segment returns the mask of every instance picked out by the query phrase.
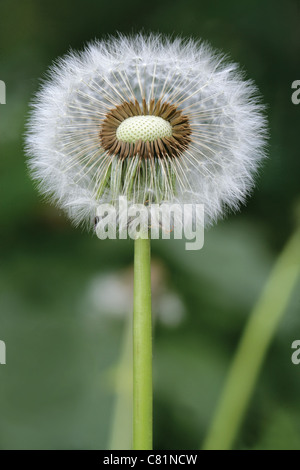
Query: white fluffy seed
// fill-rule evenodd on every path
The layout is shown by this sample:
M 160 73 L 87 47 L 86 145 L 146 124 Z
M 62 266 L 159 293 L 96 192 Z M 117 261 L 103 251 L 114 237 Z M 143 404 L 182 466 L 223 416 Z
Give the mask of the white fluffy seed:
M 126 197 L 130 205 L 151 200 L 159 203 L 182 204 L 205 204 L 205 223 L 210 225 L 230 209 L 236 210 L 245 199 L 253 187 L 256 173 L 261 161 L 265 157 L 266 123 L 262 106 L 257 96 L 257 89 L 251 80 L 245 81 L 236 64 L 230 63 L 206 44 L 199 41 L 165 38 L 160 35 L 151 34 L 147 36 L 139 34 L 127 37 L 122 35 L 105 41 L 97 41 L 91 44 L 81 53 L 70 53 L 52 67 L 49 79 L 37 94 L 29 123 L 26 142 L 30 168 L 33 176 L 39 183 L 41 192 L 51 197 L 65 211 L 76 224 L 93 221 L 99 204 L 117 200 L 118 196 Z M 103 120 L 109 111 L 129 99 L 143 110 L 144 99 L 147 104 L 160 100 L 174 106 L 187 116 L 191 131 L 189 147 L 176 158 L 166 155 L 159 159 L 119 159 L 118 155 L 110 156 L 101 145 L 99 134 Z M 134 132 L 125 122 L 121 135 L 127 139 L 152 137 L 162 130 L 157 124 L 147 130 L 148 123 L 139 121 L 139 125 Z

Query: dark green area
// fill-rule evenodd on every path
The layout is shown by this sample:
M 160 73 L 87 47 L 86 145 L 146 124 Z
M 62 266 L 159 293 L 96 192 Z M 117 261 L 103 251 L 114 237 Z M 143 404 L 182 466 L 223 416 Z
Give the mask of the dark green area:
M 0 268 L 0 337 L 7 345 L 7 365 L 0 365 L 0 449 L 74 449 L 107 448 L 114 400 L 113 373 L 120 354 L 124 322 L 90 299 L 91 287 L 99 277 L 128 270 L 132 265 L 133 247 L 131 241 L 100 241 L 93 235 L 74 228 L 59 211 L 40 198 L 27 172 L 23 149 L 24 124 L 29 110 L 28 103 L 51 62 L 69 50 L 81 48 L 86 42 L 117 32 L 158 31 L 205 39 L 240 63 L 247 76 L 255 80 L 266 103 L 270 129 L 269 157 L 260 173 L 254 193 L 240 213 L 229 217 L 207 232 L 204 248 L 198 252 L 185 252 L 183 242 L 159 241 L 153 243 L 153 255 L 166 290 L 176 292 L 184 306 L 185 314 L 182 321 L 171 327 L 157 321 L 154 340 L 155 446 L 159 449 L 192 449 L 198 447 L 206 432 L 231 359 L 248 316 L 278 254 L 291 233 L 297 218 L 295 208 L 299 199 L 300 160 L 299 155 L 300 106 L 291 103 L 291 83 L 300 78 L 299 1 L 245 0 L 213 1 L 194 0 L 140 1 L 0 0 L 0 77 L 7 85 L 7 105 L 0 105 L 0 197 L 1 201 Z M 245 449 L 300 449 L 300 368 L 291 363 L 291 342 L 300 338 L 299 283 L 269 352 L 236 448 Z

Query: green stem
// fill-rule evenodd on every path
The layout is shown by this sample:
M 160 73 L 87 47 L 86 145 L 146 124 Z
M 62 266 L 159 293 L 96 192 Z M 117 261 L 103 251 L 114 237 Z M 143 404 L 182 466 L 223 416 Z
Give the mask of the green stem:
M 300 230 L 297 230 L 289 241 L 275 264 L 268 281 L 256 305 L 253 310 L 245 329 L 233 361 L 209 432 L 203 446 L 204 450 L 228 450 L 232 448 L 246 411 L 268 348 L 280 321 L 285 311 L 292 291 L 300 273 Z
M 134 303 L 133 326 L 133 450 L 152 450 L 152 329 L 151 306 L 151 276 L 150 239 L 138 238 L 135 242 L 134 265 Z

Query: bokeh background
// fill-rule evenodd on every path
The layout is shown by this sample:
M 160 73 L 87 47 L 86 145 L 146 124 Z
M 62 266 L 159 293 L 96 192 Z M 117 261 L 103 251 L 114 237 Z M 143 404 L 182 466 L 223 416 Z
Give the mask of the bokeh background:
M 240 63 L 247 77 L 255 80 L 266 104 L 270 130 L 269 157 L 260 173 L 254 193 L 240 213 L 230 216 L 205 233 L 205 247 L 199 252 L 186 252 L 182 241 L 154 241 L 153 246 L 153 296 L 155 320 L 154 349 L 154 434 L 156 449 L 194 449 L 199 447 L 207 431 L 232 358 L 248 317 L 267 279 L 273 264 L 297 224 L 300 167 L 299 148 L 300 107 L 291 103 L 291 83 L 300 78 L 299 1 L 249 0 L 208 1 L 200 0 L 103 1 L 55 0 L 0 0 L 0 77 L 7 85 L 7 105 L 0 105 L 0 195 L 1 226 L 0 305 L 0 339 L 5 341 L 7 349 L 7 365 L 0 365 L 0 449 L 106 449 L 114 445 L 127 446 L 130 433 L 130 339 L 128 335 L 131 310 L 133 241 L 99 241 L 94 235 L 74 228 L 60 211 L 39 196 L 28 174 L 23 149 L 24 126 L 29 109 L 28 104 L 50 64 L 70 49 L 81 49 L 87 41 L 117 32 L 158 31 L 205 39 Z M 298 282 L 267 356 L 247 414 L 235 445 L 235 449 L 300 449 L 300 368 L 291 363 L 291 343 L 300 337 L 300 295 Z

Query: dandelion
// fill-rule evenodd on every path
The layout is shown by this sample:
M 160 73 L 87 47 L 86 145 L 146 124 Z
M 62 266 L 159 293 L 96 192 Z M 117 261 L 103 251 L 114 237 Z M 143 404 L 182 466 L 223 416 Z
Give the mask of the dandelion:
M 140 35 L 129 38 L 121 36 L 117 39 L 93 43 L 81 54 L 71 53 L 52 67 L 49 77 L 36 97 L 27 139 L 30 168 L 43 193 L 51 196 L 57 204 L 65 210 L 76 224 L 83 222 L 93 223 L 98 204 L 115 202 L 122 195 L 132 204 L 154 202 L 205 204 L 206 224 L 216 221 L 228 208 L 237 209 L 253 186 L 253 177 L 263 155 L 264 131 L 265 125 L 260 106 L 255 98 L 256 89 L 252 82 L 243 80 L 235 64 L 229 64 L 206 44 L 178 39 L 172 41 L 155 35 L 147 37 Z
M 229 63 L 206 44 L 194 40 L 168 39 L 157 35 L 125 37 L 121 35 L 110 40 L 91 43 L 81 54 L 71 52 L 52 67 L 50 74 L 36 97 L 27 135 L 27 151 L 32 175 L 39 183 L 40 190 L 66 211 L 75 224 L 84 223 L 92 225 L 102 204 L 109 203 L 117 207 L 117 218 L 121 217 L 118 197 L 126 198 L 130 207 L 139 204 L 151 208 L 152 204 L 205 205 L 205 220 L 200 220 L 203 225 L 210 225 L 230 209 L 237 209 L 252 189 L 254 176 L 264 155 L 265 121 L 254 84 L 244 80 L 236 65 Z M 148 241 L 138 239 L 135 243 L 134 344 L 135 354 L 134 398 L 135 402 L 134 448 L 151 448 L 151 403 L 148 393 L 151 388 L 151 313 L 150 290 L 150 250 Z

